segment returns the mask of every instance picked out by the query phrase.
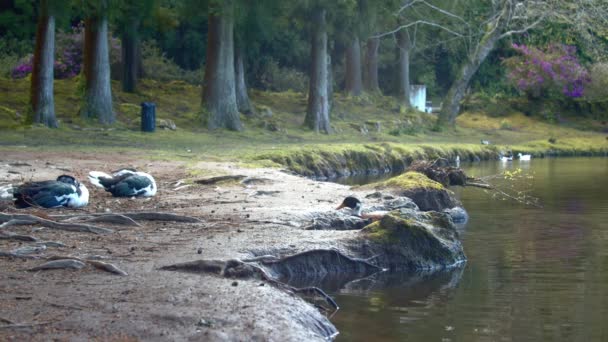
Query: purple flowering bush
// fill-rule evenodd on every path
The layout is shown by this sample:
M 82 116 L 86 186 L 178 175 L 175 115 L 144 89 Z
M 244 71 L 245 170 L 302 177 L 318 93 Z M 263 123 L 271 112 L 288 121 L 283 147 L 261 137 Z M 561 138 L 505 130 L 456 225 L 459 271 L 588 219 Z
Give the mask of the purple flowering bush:
M 544 97 L 561 98 L 559 97 L 576 98 L 582 97 L 586 86 L 591 80 L 588 71 L 579 62 L 575 54 L 577 49 L 573 46 L 558 44 L 549 45 L 545 50 L 524 45 L 513 44 L 512 47 L 520 54 L 507 59 L 502 63 L 508 68 L 507 77 L 509 82 L 520 91 L 525 93 L 529 96 L 537 98 Z
M 56 38 L 54 70 L 54 75 L 55 79 L 63 79 L 75 77 L 80 73 L 83 60 L 84 32 L 84 24 L 80 23 L 79 25 L 75 26 L 68 32 L 58 31 Z M 31 55 L 21 61 L 12 69 L 11 76 L 14 78 L 24 78 L 32 72 L 33 68 L 33 57 Z M 110 56 L 112 65 L 116 61 L 120 62 L 121 49 L 120 42 L 117 38 L 110 37 Z

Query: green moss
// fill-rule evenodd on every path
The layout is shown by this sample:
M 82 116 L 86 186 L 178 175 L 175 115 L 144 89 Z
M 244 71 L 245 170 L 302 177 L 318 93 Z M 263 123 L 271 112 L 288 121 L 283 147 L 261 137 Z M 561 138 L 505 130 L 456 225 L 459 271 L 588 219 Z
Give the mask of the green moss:
M 0 128 L 5 129 L 13 129 L 19 127 L 23 125 L 23 118 L 16 110 L 0 105 Z
M 364 231 L 371 240 L 382 243 L 394 244 L 396 243 L 403 242 L 404 236 L 412 240 L 433 239 L 432 235 L 427 228 L 420 223 L 412 219 L 401 217 L 392 213 L 387 215 L 381 220 L 373 223 L 365 227 Z
M 412 172 L 410 171 L 384 181 L 371 184 L 367 186 L 376 188 L 381 187 L 386 187 L 397 188 L 401 190 L 405 190 L 418 189 L 422 188 L 425 189 L 434 189 L 441 190 L 445 189 L 442 184 L 432 180 L 423 174 L 416 172 Z

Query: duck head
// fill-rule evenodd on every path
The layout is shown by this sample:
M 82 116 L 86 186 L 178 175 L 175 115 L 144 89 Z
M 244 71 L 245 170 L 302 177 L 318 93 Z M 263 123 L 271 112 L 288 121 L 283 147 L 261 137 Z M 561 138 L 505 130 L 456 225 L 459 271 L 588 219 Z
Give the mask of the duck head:
M 362 204 L 360 200 L 355 197 L 351 196 L 347 196 L 343 201 L 335 210 L 339 210 L 345 207 L 351 209 L 352 215 L 357 216 L 361 216 L 362 206 Z

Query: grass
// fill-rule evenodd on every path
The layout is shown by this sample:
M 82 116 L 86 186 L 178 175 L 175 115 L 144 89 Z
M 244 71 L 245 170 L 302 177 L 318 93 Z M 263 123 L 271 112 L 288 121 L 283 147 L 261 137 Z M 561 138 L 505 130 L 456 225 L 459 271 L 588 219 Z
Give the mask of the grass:
M 604 127 L 606 123 L 573 117 L 560 124 L 551 124 L 541 117 L 529 116 L 514 111 L 498 116 L 490 116 L 478 110 L 464 113 L 458 117 L 456 128 L 438 132 L 432 130 L 435 117 L 430 114 L 405 110 L 393 97 L 375 96 L 350 97 L 337 93 L 334 98 L 331 123 L 336 132 L 330 135 L 318 134 L 302 128 L 306 107 L 306 94 L 290 91 L 278 93 L 251 90 L 251 98 L 259 114 L 249 117 L 242 116 L 245 132 L 209 131 L 203 123 L 201 107 L 201 88 L 179 81 L 163 83 L 151 80 L 141 80 L 137 94 L 121 93 L 118 82 L 113 82 L 113 101 L 118 123 L 111 127 L 103 127 L 90 122 L 84 122 L 77 116 L 80 102 L 77 79 L 55 81 L 56 111 L 61 127 L 53 130 L 38 126 L 27 126 L 23 124 L 28 108 L 29 80 L 0 79 L 0 92 L 4 93 L 0 99 L 0 149 L 13 149 L 17 146 L 38 150 L 55 150 L 69 145 L 70 149 L 89 150 L 104 150 L 110 152 L 137 151 L 151 158 L 237 161 L 248 167 L 271 166 L 281 165 L 305 175 L 322 175 L 338 170 L 351 171 L 399 167 L 414 159 L 453 158 L 458 154 L 461 159 L 492 158 L 500 151 L 508 150 L 543 155 L 550 153 L 569 155 L 604 154 L 608 151 L 608 141 L 602 132 L 578 130 L 572 127 Z M 172 119 L 178 127 L 177 131 L 158 130 L 154 133 L 139 132 L 140 103 L 145 101 L 157 103 L 157 119 Z M 479 140 L 489 140 L 492 145 L 481 145 Z

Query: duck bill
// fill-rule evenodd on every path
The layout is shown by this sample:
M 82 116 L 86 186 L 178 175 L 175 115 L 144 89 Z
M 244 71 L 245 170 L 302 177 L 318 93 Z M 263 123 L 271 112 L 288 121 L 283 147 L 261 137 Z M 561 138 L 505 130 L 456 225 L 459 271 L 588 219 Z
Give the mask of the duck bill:
M 343 203 L 339 205 L 336 209 L 337 210 L 339 210 L 345 207 L 345 204 Z

